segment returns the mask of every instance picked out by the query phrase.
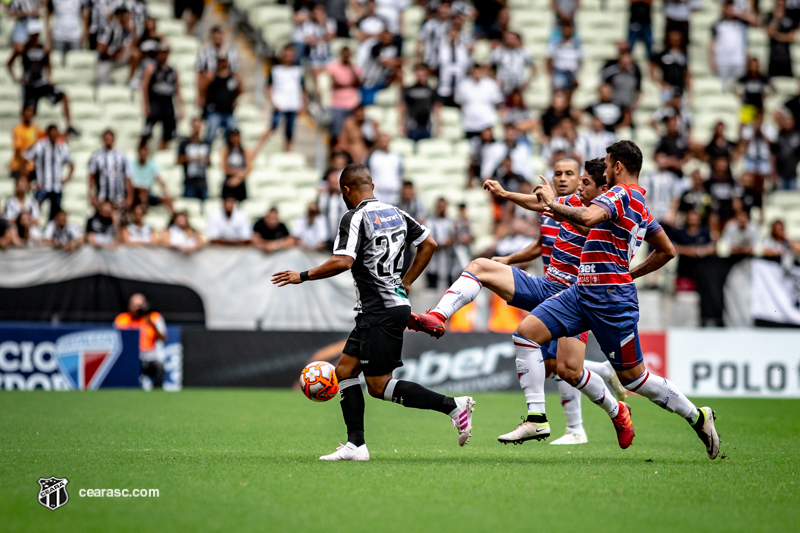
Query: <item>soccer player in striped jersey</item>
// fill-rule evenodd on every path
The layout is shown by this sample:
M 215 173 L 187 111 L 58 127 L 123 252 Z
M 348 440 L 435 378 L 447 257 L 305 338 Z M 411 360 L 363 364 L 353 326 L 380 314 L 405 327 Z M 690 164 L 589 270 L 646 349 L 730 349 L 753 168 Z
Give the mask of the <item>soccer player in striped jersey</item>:
M 635 143 L 624 140 L 607 147 L 606 174 L 610 189 L 586 207 L 573 207 L 557 202 L 556 193 L 546 181 L 535 189 L 536 194 L 552 214 L 572 223 L 591 228 L 582 251 L 577 283 L 539 306 L 522 322 L 515 333 L 518 355 L 527 352 L 529 360 L 541 360 L 541 346 L 553 339 L 571 336 L 589 329 L 594 333 L 604 353 L 627 390 L 643 395 L 667 411 L 676 413 L 689 423 L 705 446 L 710 460 L 718 456 L 720 440 L 715 428 L 715 412 L 709 407 L 697 407 L 667 379 L 648 372 L 644 363 L 638 336 L 639 305 L 634 280 L 661 267 L 675 256 L 674 248 L 645 205 L 645 191 L 637 185 L 642 162 L 642 153 Z M 581 358 L 569 356 L 559 361 L 558 369 L 560 377 L 603 405 L 613 409 L 612 400 L 605 395 L 603 380 L 585 367 Z M 639 265 L 631 270 L 630 262 L 645 236 L 654 251 Z M 544 388 L 544 371 L 539 369 L 537 386 Z
M 541 237 L 526 249 L 506 257 L 495 257 L 492 261 L 481 258 L 472 261 L 462 275 L 442 297 L 439 303 L 428 313 L 418 315 L 413 313 L 409 328 L 440 338 L 445 332 L 444 322 L 460 308 L 474 300 L 481 288 L 485 286 L 515 307 L 530 311 L 546 299 L 562 291 L 575 282 L 578 269 L 580 251 L 586 238 L 568 224 L 562 225 L 551 217 L 543 217 Z M 498 438 L 500 442 L 517 444 L 530 440 L 542 440 L 550 436 L 549 425 L 541 418 L 539 406 L 545 397 L 530 387 L 536 380 L 529 372 L 538 368 L 533 362 L 518 358 L 516 362 L 521 387 L 525 393 L 528 409 L 528 418 L 513 431 Z M 582 180 L 591 187 L 584 187 L 584 194 L 598 195 L 603 189 L 604 164 L 600 160 L 587 163 L 587 170 L 592 176 L 579 176 L 579 163 L 571 159 L 564 159 L 557 162 L 554 168 L 554 183 L 562 200 L 572 205 L 584 205 L 578 195 L 574 194 Z M 552 444 L 581 444 L 588 441 L 583 426 L 578 390 L 562 380 L 556 379 L 567 423 L 566 434 Z M 579 339 L 568 339 L 543 348 L 544 368 L 546 375 L 556 376 L 556 350 L 574 350 L 584 355 L 587 336 L 578 335 Z M 543 207 L 534 195 L 515 194 L 504 191 L 495 181 L 487 181 L 485 186 L 496 196 L 510 200 L 528 209 L 541 211 Z M 535 277 L 522 270 L 508 265 L 530 261 L 541 254 L 545 265 L 545 277 Z M 610 365 L 588 361 L 587 366 L 598 374 L 611 380 L 615 377 Z M 625 392 L 617 382 L 615 389 Z M 583 199 L 587 204 L 594 196 Z

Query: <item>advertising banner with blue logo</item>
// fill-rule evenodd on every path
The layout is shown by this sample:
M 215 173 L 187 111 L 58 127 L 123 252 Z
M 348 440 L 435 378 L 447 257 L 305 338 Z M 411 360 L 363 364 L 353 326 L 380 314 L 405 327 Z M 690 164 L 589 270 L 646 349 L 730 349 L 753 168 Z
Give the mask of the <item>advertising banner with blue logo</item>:
M 141 365 L 139 354 L 139 330 L 119 330 L 103 325 L 65 325 L 53 326 L 36 323 L 0 322 L 0 390 L 96 390 L 100 388 L 138 388 L 143 385 L 140 379 Z M 168 390 L 179 390 L 182 385 L 182 348 L 180 327 L 168 327 L 168 342 L 163 349 L 162 361 L 165 368 L 164 388 Z

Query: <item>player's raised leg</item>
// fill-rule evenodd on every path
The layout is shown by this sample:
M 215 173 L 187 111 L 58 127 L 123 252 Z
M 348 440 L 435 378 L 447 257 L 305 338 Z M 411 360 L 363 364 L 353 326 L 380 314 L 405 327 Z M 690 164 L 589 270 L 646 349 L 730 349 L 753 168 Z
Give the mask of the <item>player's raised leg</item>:
M 412 330 L 426 333 L 437 338 L 445 334 L 445 322 L 458 310 L 475 300 L 480 291 L 484 286 L 508 302 L 513 299 L 515 288 L 514 276 L 512 267 L 484 258 L 479 258 L 470 262 L 460 276 L 443 295 L 435 307 L 427 313 L 412 313 L 408 326 Z
M 356 357 L 343 353 L 337 365 L 336 370 L 338 380 L 341 400 L 340 404 L 345 424 L 347 428 L 347 441 L 344 445 L 340 445 L 335 452 L 318 458 L 327 461 L 342 460 L 369 461 L 369 453 L 365 443 L 364 430 L 364 419 L 365 403 L 358 376 L 361 372 L 360 360 Z
M 541 346 L 552 339 L 550 332 L 536 316 L 529 315 L 520 324 L 512 337 L 516 354 L 516 364 L 520 385 L 524 392 L 528 409 L 527 417 L 511 432 L 498 437 L 498 442 L 520 444 L 528 440 L 543 440 L 550 436 L 550 427 L 546 417 L 544 388 L 545 384 L 545 366 Z

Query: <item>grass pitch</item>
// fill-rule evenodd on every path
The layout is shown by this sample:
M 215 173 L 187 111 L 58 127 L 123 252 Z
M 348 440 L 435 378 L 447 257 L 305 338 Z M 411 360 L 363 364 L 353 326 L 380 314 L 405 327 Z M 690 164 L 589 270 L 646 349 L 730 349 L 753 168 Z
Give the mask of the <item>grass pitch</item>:
M 698 402 L 716 408 L 722 441 L 722 456 L 712 463 L 687 423 L 637 397 L 631 400 L 637 436 L 630 450 L 619 450 L 609 419 L 598 408 L 583 400 L 584 418 L 590 442 L 581 446 L 553 446 L 532 441 L 517 447 L 497 444 L 496 436 L 513 428 L 524 410 L 521 394 L 478 394 L 472 440 L 461 450 L 448 419 L 437 413 L 417 411 L 367 398 L 367 439 L 372 459 L 369 463 L 319 463 L 316 457 L 335 450 L 337 437 L 345 438 L 338 401 L 315 405 L 296 391 L 189 390 L 179 393 L 116 391 L 88 393 L 2 392 L 0 400 L 0 531 L 342 531 L 347 532 L 600 531 L 794 531 L 800 521 L 799 433 L 796 401 L 716 400 Z M 68 477 L 69 503 L 53 512 L 37 503 L 38 477 Z M 158 488 L 160 498 L 81 498 L 78 490 L 97 488 Z M 556 395 L 547 397 L 555 437 L 560 436 L 564 424 Z

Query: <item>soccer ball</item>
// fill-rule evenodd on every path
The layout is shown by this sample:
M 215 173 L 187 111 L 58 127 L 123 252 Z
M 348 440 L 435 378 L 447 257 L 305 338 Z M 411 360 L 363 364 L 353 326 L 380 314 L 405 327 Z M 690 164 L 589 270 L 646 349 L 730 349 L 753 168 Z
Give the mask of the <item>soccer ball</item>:
M 300 378 L 300 385 L 305 395 L 311 400 L 317 402 L 326 402 L 333 398 L 339 391 L 338 380 L 335 373 L 335 368 L 331 363 L 324 361 L 316 361 L 308 364 L 302 371 Z

